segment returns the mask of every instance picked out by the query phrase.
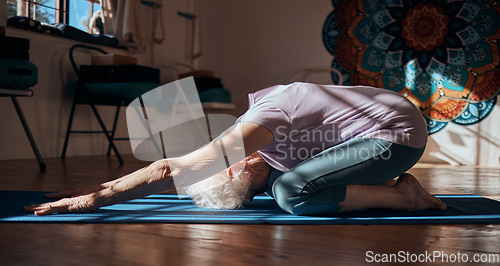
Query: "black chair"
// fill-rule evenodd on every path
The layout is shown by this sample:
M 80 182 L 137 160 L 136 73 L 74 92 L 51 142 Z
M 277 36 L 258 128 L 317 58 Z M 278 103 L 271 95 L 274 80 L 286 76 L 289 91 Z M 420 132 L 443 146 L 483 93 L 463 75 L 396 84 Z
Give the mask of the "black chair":
M 46 166 L 39 151 L 23 113 L 21 108 L 17 100 L 17 97 L 30 97 L 33 95 L 33 91 L 30 89 L 6 89 L 0 88 L 0 97 L 10 97 L 12 101 L 21 122 L 30 143 L 34 153 L 37 159 L 41 171 L 45 171 Z
M 30 48 L 29 39 L 6 36 L 0 36 L 0 97 L 10 97 L 19 118 L 39 164 L 40 170 L 44 171 L 46 167 L 29 127 L 21 108 L 16 97 L 29 97 L 33 96 L 33 92 L 30 88 L 34 86 L 38 83 L 38 69 L 35 64 L 29 61 L 29 50 Z
M 69 52 L 69 56 L 72 67 L 78 78 L 76 84 L 70 84 L 68 90 L 73 97 L 73 101 L 63 147 L 62 159 L 66 158 L 66 153 L 70 135 L 74 133 L 81 134 L 93 134 L 97 133 L 104 134 L 109 143 L 107 154 L 108 157 L 112 149 L 121 165 L 124 161 L 114 143 L 115 140 L 128 140 L 128 138 L 115 138 L 115 133 L 121 107 L 127 105 L 137 97 L 150 90 L 156 88 L 159 84 L 159 70 L 157 69 L 134 65 L 112 66 L 98 66 L 76 65 L 74 54 L 76 50 L 85 50 L 91 54 L 107 54 L 107 52 L 97 47 L 77 44 L 71 47 Z M 101 129 L 97 131 L 87 130 L 72 130 L 73 119 L 77 105 L 89 105 L 98 122 Z M 116 110 L 113 124 L 111 130 L 108 130 L 99 113 L 96 107 L 98 105 L 115 106 Z M 142 71 L 146 71 L 150 75 L 143 75 Z

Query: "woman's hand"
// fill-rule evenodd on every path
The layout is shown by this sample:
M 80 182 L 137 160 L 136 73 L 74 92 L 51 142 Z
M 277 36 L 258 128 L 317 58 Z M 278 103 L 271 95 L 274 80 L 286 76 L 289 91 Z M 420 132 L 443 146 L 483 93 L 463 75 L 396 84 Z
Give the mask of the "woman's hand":
M 103 184 L 102 185 L 92 186 L 90 187 L 54 193 L 46 194 L 46 198 L 53 199 L 63 198 L 57 201 L 41 204 L 34 204 L 25 207 L 25 210 L 36 215 L 44 215 L 56 213 L 84 212 L 97 210 L 98 208 L 102 206 L 103 200 L 98 200 L 105 195 L 107 187 Z
M 141 198 L 152 194 L 171 190 L 175 188 L 170 172 L 167 160 L 159 160 L 145 167 L 125 176 L 103 184 L 84 188 L 55 193 L 45 194 L 48 199 L 61 199 L 57 201 L 40 204 L 34 204 L 30 206 L 26 206 L 25 210 L 36 215 L 44 215 L 56 213 L 66 213 L 94 211 L 101 207 L 106 206 L 133 199 Z

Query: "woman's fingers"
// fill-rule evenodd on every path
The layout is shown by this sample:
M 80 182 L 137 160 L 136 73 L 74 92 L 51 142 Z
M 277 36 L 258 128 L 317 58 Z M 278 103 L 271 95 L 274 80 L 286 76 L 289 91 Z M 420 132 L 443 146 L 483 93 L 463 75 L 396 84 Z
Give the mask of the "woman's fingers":
M 66 206 L 62 206 L 47 204 L 42 204 L 40 205 L 33 205 L 25 207 L 25 210 L 28 212 L 33 213 L 38 216 L 45 215 L 53 213 L 62 213 L 67 212 L 66 210 Z
M 34 204 L 30 206 L 26 206 L 25 209 L 28 212 L 33 213 L 36 215 L 45 215 L 55 213 L 60 213 L 83 212 L 93 210 L 98 208 L 90 195 L 85 195 L 77 197 L 69 198 L 65 198 L 58 201 L 48 203 L 40 204 Z
M 103 185 L 96 185 L 94 186 L 93 186 L 82 188 L 71 190 L 70 190 L 59 192 L 45 194 L 46 197 L 50 199 L 58 199 L 72 197 L 88 194 L 96 192 L 101 190 L 105 188 L 105 186 Z

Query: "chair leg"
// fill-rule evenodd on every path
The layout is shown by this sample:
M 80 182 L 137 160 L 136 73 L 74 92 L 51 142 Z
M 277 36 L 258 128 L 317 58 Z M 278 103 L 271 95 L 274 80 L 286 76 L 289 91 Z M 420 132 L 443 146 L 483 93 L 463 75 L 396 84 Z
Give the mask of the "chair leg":
M 32 135 L 28 125 L 26 121 L 20 106 L 16 98 L 17 97 L 11 97 L 13 103 L 18 115 L 20 119 L 26 134 L 37 159 L 41 171 L 45 171 L 46 167 L 46 166 L 42 158 L 35 141 Z
M 70 113 L 70 118 L 69 120 L 64 142 L 62 155 L 61 156 L 62 159 L 65 159 L 70 134 L 73 120 L 74 115 L 76 107 L 76 101 L 74 98 L 72 105 Z
M 114 144 L 113 140 L 110 135 L 109 135 L 104 123 L 103 122 L 94 104 L 91 104 L 92 111 L 93 111 L 101 127 L 101 128 L 105 135 L 108 140 L 110 146 L 117 157 L 120 164 L 123 164 L 124 162 L 115 145 Z
M 111 139 L 114 139 L 116 129 L 119 116 L 120 108 L 122 106 L 118 105 L 117 108 L 113 124 L 113 127 L 111 133 Z M 110 156 L 111 149 L 111 145 L 109 145 L 108 148 L 107 152 L 107 156 Z

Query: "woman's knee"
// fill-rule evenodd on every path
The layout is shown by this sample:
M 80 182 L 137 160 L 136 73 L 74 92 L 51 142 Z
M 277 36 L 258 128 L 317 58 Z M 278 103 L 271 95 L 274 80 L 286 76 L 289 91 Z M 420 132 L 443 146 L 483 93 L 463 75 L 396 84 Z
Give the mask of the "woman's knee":
M 302 188 L 298 186 L 292 182 L 287 182 L 287 178 L 278 178 L 273 185 L 273 193 L 275 200 L 282 209 L 292 214 L 299 215 L 303 212 L 304 206 L 306 203 L 307 199 L 304 199 L 304 195 L 302 195 Z
M 294 184 L 288 179 L 279 178 L 273 185 L 273 192 L 275 200 L 282 209 L 294 215 L 312 215 L 328 213 L 330 214 L 339 212 L 341 208 L 340 203 L 345 200 L 346 186 L 342 185 L 329 186 L 325 183 L 319 180 L 315 180 L 318 182 L 311 182 L 306 185 L 300 185 Z

